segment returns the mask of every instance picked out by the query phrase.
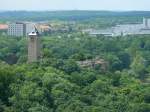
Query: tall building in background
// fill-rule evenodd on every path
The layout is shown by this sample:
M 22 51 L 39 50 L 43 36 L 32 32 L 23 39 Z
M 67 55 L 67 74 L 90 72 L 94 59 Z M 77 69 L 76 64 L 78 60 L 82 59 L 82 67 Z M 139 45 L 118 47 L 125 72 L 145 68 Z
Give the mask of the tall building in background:
M 144 18 L 143 19 L 143 24 L 145 29 L 150 29 L 150 19 Z
M 12 23 L 8 25 L 8 35 L 11 36 L 24 36 L 25 34 L 25 24 L 23 23 L 15 22 L 17 23 Z
M 28 36 L 29 32 L 30 34 L 32 30 L 35 30 L 35 24 L 33 23 L 26 23 L 25 26 L 26 24 L 25 31 L 25 36 Z
M 8 35 L 11 36 L 18 36 L 16 37 L 24 36 L 28 36 L 28 35 L 30 32 L 31 31 L 34 29 L 34 24 L 32 23 L 27 23 L 18 22 L 14 23 L 10 23 L 8 26 Z
M 41 54 L 40 53 L 41 45 L 40 47 L 40 42 L 39 33 L 35 27 L 34 32 L 33 30 L 30 34 L 29 32 L 28 45 L 28 62 L 30 63 L 38 61 L 38 59 L 39 59 Z
M 150 30 L 150 19 L 147 20 L 148 27 Z

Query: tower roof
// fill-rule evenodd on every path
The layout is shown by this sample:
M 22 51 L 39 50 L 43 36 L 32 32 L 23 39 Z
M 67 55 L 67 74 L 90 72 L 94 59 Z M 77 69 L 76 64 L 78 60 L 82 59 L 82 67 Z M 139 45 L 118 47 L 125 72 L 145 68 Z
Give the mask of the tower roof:
M 34 25 L 34 28 L 32 32 L 27 35 L 31 36 L 39 36 L 39 33 L 36 27 Z

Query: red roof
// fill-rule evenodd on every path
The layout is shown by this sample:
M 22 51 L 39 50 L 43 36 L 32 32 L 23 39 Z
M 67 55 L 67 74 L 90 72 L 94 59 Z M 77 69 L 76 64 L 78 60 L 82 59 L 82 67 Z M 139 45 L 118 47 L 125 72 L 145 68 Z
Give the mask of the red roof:
M 7 30 L 8 29 L 8 25 L 6 24 L 0 24 L 0 30 Z

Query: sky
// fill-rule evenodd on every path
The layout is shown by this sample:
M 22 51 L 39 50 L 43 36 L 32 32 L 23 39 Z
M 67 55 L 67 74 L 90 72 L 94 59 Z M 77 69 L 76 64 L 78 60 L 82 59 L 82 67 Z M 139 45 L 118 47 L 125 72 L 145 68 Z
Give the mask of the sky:
M 45 10 L 43 11 L 50 10 L 107 10 L 120 11 L 139 10 L 150 11 L 150 0 L 0 0 L 0 10 L 25 10 L 29 11 L 32 10 L 36 11 L 40 11 Z

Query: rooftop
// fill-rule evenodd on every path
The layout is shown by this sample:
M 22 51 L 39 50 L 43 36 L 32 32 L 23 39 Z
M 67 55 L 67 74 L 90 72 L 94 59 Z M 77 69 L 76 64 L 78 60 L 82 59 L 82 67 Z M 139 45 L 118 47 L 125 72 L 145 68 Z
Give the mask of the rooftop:
M 38 36 L 39 34 L 39 33 L 36 27 L 35 26 L 32 32 L 27 35 L 31 36 Z
M 8 25 L 6 24 L 0 24 L 0 30 L 4 30 L 8 29 Z

